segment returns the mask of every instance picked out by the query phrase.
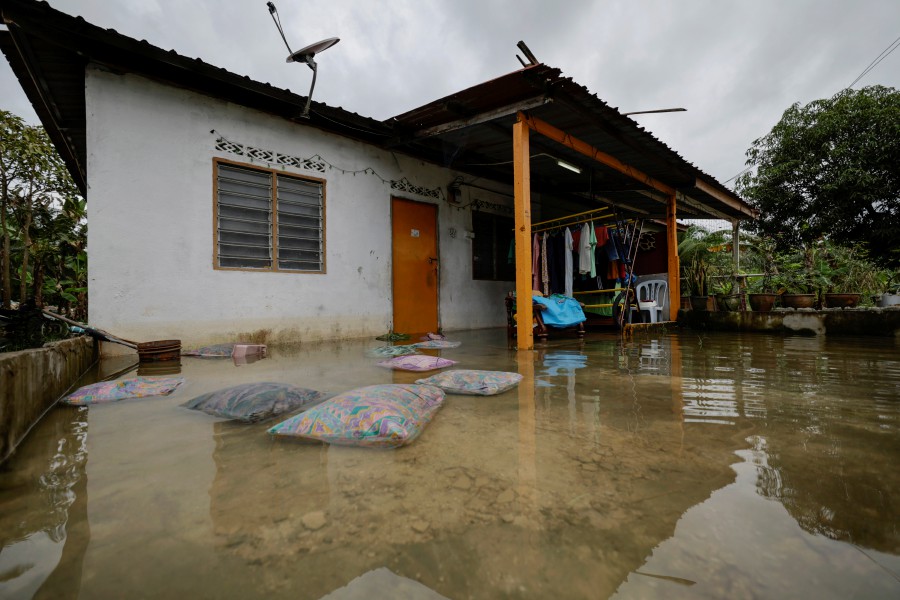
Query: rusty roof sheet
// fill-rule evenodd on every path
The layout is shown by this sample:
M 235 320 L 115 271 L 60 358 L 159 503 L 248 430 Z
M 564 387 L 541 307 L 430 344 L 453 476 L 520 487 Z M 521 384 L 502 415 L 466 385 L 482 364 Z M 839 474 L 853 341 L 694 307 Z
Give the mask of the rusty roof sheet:
M 739 196 L 696 167 L 632 120 L 553 67 L 537 64 L 458 92 L 387 120 L 396 130 L 395 147 L 414 153 L 429 155 L 446 166 L 496 179 L 512 180 L 511 151 L 512 129 L 518 109 L 540 119 L 672 187 L 688 197 L 680 203 L 679 210 L 695 217 L 747 218 L 753 212 Z M 531 135 L 532 183 L 543 193 L 583 198 L 582 205 L 590 206 L 597 196 L 615 204 L 631 216 L 665 216 L 664 200 L 657 192 L 631 178 L 541 136 Z M 578 165 L 585 171 L 581 175 L 561 170 L 551 157 Z M 697 179 L 706 184 L 703 189 L 696 189 Z M 563 210 L 574 206 L 563 203 Z

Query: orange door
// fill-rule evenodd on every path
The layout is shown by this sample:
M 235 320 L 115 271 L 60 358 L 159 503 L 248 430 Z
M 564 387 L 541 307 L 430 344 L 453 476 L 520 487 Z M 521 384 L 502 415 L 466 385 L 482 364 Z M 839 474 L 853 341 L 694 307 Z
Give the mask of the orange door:
M 393 331 L 407 333 L 437 332 L 438 328 L 438 260 L 436 235 L 437 231 L 437 206 L 396 198 L 392 198 L 392 236 L 393 244 L 392 261 L 393 283 Z

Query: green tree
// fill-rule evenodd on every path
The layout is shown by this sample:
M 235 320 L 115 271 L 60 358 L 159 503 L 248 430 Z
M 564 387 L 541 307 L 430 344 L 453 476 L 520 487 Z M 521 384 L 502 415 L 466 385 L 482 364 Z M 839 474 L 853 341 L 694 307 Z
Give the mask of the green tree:
M 872 86 L 857 90 L 847 89 L 828 99 L 816 100 L 804 106 L 797 103 L 788 108 L 770 133 L 754 141 L 747 153 L 747 165 L 755 168 L 738 179 L 738 192 L 760 211 L 761 217 L 755 224 L 757 231 L 778 241 L 782 250 L 825 237 L 841 244 L 862 243 L 874 260 L 884 265 L 900 266 L 900 247 L 897 243 L 900 226 L 900 169 L 896 157 L 900 155 L 900 92 L 890 87 Z
M 86 223 L 85 204 L 43 127 L 27 125 L 21 118 L 6 111 L 0 111 L 0 229 L 2 233 L 2 250 L 0 264 L 0 287 L 3 308 L 10 308 L 13 290 L 18 286 L 18 301 L 23 302 L 31 296 L 39 306 L 43 305 L 45 297 L 59 307 L 68 307 L 83 316 L 86 311 Z
M 10 309 L 12 284 L 10 273 L 11 263 L 13 225 L 10 221 L 14 191 L 23 173 L 24 165 L 20 159 L 23 139 L 28 126 L 21 118 L 6 111 L 0 111 L 0 235 L 2 235 L 2 248 L 0 248 L 0 285 L 2 308 Z

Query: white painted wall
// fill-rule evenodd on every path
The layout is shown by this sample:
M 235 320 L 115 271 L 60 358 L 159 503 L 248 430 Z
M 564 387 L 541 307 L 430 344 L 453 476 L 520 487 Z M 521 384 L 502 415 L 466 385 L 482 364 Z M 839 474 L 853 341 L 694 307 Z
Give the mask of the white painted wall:
M 285 167 L 285 172 L 326 178 L 326 275 L 213 270 L 213 157 L 247 162 L 245 158 L 214 150 L 217 133 L 233 141 L 302 158 L 317 154 L 345 171 L 373 169 L 386 180 L 406 178 L 415 185 L 444 188 L 458 173 L 249 109 L 131 75 L 117 75 L 89 66 L 86 79 L 89 241 L 89 323 L 126 338 L 142 341 L 171 338 L 181 339 L 184 345 L 252 338 L 275 343 L 374 336 L 388 331 L 392 313 L 390 209 L 391 187 L 373 175 L 349 175 L 330 168 L 325 174 Z M 471 265 L 471 211 L 403 192 L 397 196 L 438 204 L 441 276 L 439 307 L 441 323 L 445 330 L 504 326 L 503 297 L 514 283 L 473 281 Z M 460 206 L 477 199 L 512 206 L 512 197 L 463 187 Z

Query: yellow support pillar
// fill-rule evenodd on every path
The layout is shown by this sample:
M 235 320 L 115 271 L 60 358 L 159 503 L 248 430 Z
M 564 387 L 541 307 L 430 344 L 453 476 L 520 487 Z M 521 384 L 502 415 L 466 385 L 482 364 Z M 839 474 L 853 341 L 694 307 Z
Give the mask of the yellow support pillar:
M 533 350 L 533 341 L 532 273 L 531 220 L 529 131 L 527 123 L 522 119 L 520 114 L 520 118 L 513 126 L 514 203 L 516 268 L 517 350 Z
M 668 198 L 666 215 L 668 264 L 669 311 L 669 320 L 673 321 L 677 320 L 678 311 L 680 307 L 680 263 L 678 253 L 676 212 L 676 193 L 671 193 Z

